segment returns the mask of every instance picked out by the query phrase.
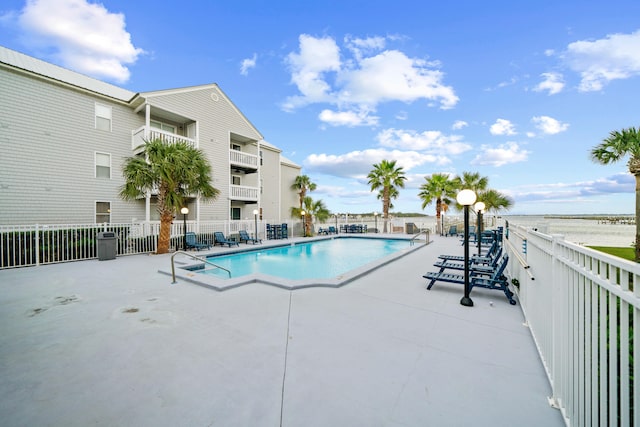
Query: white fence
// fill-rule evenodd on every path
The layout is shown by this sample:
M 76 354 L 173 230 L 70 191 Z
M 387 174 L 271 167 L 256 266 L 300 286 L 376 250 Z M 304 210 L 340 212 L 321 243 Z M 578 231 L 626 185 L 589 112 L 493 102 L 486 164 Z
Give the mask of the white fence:
M 518 226 L 506 227 L 503 246 L 510 256 L 508 274 L 519 282 L 519 299 L 528 324 L 537 346 L 553 390 L 550 402 L 561 410 L 568 425 L 579 426 L 640 426 L 640 364 L 638 343 L 640 335 L 640 265 L 568 242 L 558 235 L 551 236 Z

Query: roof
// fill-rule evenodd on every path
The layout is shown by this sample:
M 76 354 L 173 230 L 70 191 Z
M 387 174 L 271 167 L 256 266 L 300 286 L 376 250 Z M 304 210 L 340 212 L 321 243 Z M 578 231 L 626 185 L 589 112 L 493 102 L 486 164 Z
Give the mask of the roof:
M 0 62 L 15 68 L 27 71 L 65 83 L 69 84 L 112 98 L 125 102 L 129 102 L 136 94 L 136 93 L 82 74 L 61 67 L 38 59 L 4 47 L 0 45 Z

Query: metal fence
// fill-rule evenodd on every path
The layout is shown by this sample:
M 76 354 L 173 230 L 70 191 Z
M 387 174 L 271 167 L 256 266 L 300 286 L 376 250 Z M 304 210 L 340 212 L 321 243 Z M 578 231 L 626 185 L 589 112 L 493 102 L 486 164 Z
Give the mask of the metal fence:
M 640 265 L 566 241 L 559 235 L 551 236 L 518 226 L 506 227 L 504 239 L 505 248 L 510 257 L 508 272 L 517 285 L 520 302 L 554 392 L 549 402 L 561 410 L 568 425 L 583 426 L 640 426 L 640 365 L 638 341 L 640 334 Z

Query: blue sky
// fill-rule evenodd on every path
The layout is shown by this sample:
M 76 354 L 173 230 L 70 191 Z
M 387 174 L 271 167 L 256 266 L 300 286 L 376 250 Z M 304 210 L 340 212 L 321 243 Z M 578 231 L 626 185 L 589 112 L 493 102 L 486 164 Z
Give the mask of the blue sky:
M 609 167 L 592 163 L 588 152 L 612 131 L 640 125 L 640 20 L 640 1 L 453 1 L 449 2 L 385 1 L 184 1 L 173 5 L 147 1 L 30 0 L 26 1 L 5 0 L 0 7 L 0 45 L 101 79 L 136 92 L 217 83 L 264 136 L 266 140 L 282 149 L 319 186 L 310 196 L 323 200 L 332 212 L 368 212 L 381 209 L 381 204 L 370 190 L 365 175 L 382 159 L 395 160 L 404 168 L 408 180 L 394 204 L 396 211 L 420 212 L 419 187 L 431 173 L 459 174 L 468 170 L 489 177 L 490 187 L 509 195 L 515 202 L 511 214 L 586 214 L 634 212 L 634 178 L 627 173 L 626 159 Z M 434 214 L 436 208 L 430 204 L 423 213 Z

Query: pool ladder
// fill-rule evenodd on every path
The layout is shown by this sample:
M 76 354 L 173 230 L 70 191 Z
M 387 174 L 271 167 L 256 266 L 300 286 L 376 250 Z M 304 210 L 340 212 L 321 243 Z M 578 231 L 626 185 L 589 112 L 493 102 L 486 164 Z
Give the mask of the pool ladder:
M 423 234 L 425 235 L 425 245 L 428 245 L 430 242 L 430 231 L 431 230 L 427 229 L 419 232 L 413 236 L 412 237 L 410 241 L 410 244 L 411 246 L 415 244 L 415 240 L 418 239 L 416 238 Z
M 212 266 L 219 269 L 226 271 L 228 274 L 229 278 L 231 278 L 231 274 L 230 270 L 215 264 L 205 259 L 184 251 L 176 251 L 171 257 L 172 281 L 172 285 L 177 283 L 175 275 L 175 268 L 174 257 L 179 254 L 185 255 L 191 258 L 202 262 Z

